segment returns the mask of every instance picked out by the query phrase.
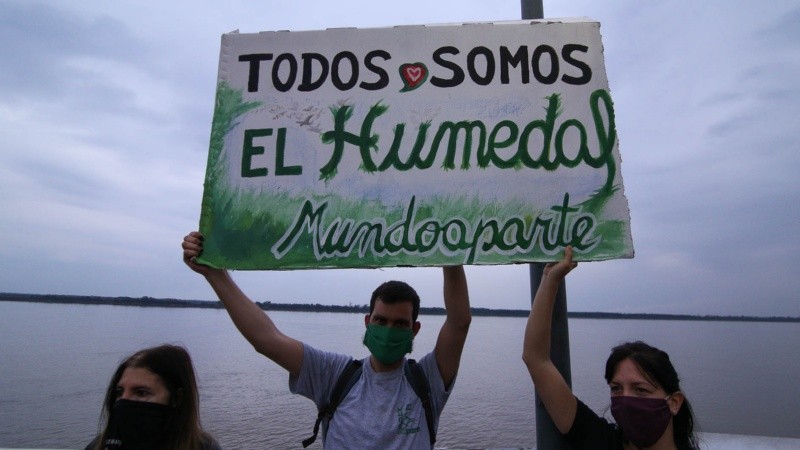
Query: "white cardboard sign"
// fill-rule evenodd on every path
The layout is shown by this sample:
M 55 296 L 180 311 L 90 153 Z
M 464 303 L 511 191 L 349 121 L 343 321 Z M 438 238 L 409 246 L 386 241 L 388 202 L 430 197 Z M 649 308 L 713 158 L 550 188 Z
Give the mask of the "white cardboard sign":
M 620 170 L 620 157 L 598 23 L 587 19 L 572 19 L 292 32 L 230 33 L 222 36 L 217 93 L 200 227 L 206 238 L 202 261 L 213 266 L 240 269 L 288 269 L 340 267 L 425 266 L 449 264 L 501 264 L 551 260 L 569 244 L 580 261 L 633 257 L 629 212 Z

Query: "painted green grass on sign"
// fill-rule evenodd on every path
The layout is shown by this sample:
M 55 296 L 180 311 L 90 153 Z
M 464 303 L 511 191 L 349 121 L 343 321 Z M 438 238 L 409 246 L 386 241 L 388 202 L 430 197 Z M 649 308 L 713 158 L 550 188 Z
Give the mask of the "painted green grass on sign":
M 532 210 L 530 205 L 516 200 L 486 202 L 468 194 L 413 201 L 409 199 L 405 204 L 385 205 L 379 202 L 331 194 L 323 196 L 315 193 L 291 194 L 281 191 L 265 192 L 235 189 L 228 181 L 229 167 L 224 155 L 225 138 L 237 125 L 242 116 L 261 106 L 261 102 L 245 102 L 242 91 L 230 88 L 225 82 L 219 82 L 210 144 L 200 229 L 206 235 L 205 248 L 201 261 L 212 266 L 250 270 L 269 268 L 284 269 L 337 267 L 381 267 L 389 265 L 433 266 L 461 262 L 473 264 L 499 264 L 552 260 L 554 249 L 545 251 L 538 243 L 524 252 L 512 246 L 505 250 L 486 244 L 486 237 L 491 234 L 474 222 L 519 220 L 525 230 L 530 230 L 541 216 L 553 211 Z M 589 213 L 597 219 L 592 235 L 601 237 L 596 245 L 581 256 L 590 259 L 617 258 L 627 250 L 628 225 L 624 221 L 603 219 L 603 211 L 619 187 L 604 186 L 578 205 L 582 213 Z M 404 234 L 411 220 L 409 211 L 413 203 L 413 221 L 417 224 L 438 221 L 440 234 L 451 233 L 441 243 L 416 252 L 407 248 L 397 248 L 396 243 L 403 240 L 417 246 L 435 232 L 418 228 L 410 234 Z M 521 231 L 511 231 L 498 242 L 505 246 L 503 239 Z M 472 238 L 472 248 L 465 250 L 465 241 Z M 304 209 L 310 214 L 303 221 L 301 214 Z

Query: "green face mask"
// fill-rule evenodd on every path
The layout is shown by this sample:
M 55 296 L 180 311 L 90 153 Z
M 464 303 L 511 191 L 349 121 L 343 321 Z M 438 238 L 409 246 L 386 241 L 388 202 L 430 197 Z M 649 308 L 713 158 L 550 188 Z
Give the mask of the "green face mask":
M 373 324 L 369 324 L 366 331 L 363 342 L 377 360 L 383 364 L 390 365 L 398 361 L 406 354 L 412 352 L 413 333 L 411 329 L 407 328 L 398 328 Z

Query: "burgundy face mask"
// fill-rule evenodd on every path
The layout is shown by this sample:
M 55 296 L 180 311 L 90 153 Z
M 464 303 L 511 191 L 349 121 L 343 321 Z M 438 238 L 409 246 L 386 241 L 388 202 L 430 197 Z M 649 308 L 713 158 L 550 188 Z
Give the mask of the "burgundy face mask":
M 672 416 L 667 400 L 660 398 L 646 398 L 626 396 L 611 397 L 611 413 L 625 437 L 638 447 L 650 447 L 658 441 L 666 430 Z

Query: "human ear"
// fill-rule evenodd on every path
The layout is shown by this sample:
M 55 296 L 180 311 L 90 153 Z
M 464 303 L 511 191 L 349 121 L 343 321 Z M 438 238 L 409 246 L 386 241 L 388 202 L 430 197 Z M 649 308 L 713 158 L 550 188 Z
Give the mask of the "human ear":
M 667 400 L 670 410 L 673 416 L 677 415 L 680 410 L 685 398 L 681 391 L 677 391 L 670 395 Z
M 421 327 L 421 323 L 419 321 L 415 321 L 412 327 L 413 336 L 416 336 L 419 331 Z

